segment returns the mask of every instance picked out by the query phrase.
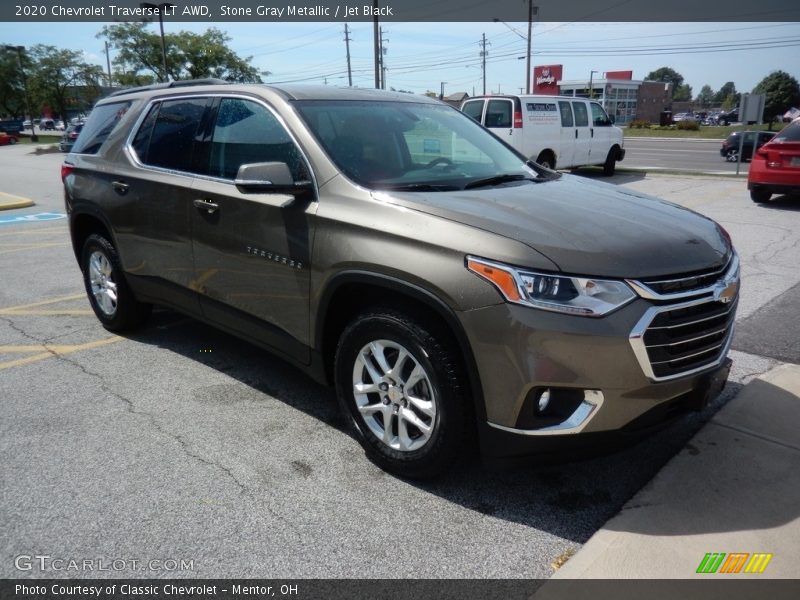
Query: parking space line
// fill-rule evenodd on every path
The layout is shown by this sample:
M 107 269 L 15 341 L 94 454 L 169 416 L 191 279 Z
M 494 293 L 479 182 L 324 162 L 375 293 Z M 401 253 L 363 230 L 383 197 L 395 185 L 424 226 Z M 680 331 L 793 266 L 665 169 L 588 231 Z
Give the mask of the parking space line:
M 64 232 L 69 229 L 65 226 L 63 227 L 53 227 L 31 228 L 22 230 L 8 231 L 0 231 L 0 238 L 7 236 L 18 235 L 36 235 L 41 233 L 60 232 Z
M 65 301 L 81 299 L 86 297 L 85 293 L 81 293 L 79 294 L 75 294 L 53 298 L 52 299 L 14 306 L 0 309 L 0 314 L 24 314 L 29 309 Z
M 0 354 L 7 353 L 14 353 L 37 352 L 44 350 L 43 352 L 22 358 L 8 361 L 0 362 L 0 370 L 4 370 L 15 367 L 33 363 L 49 358 L 59 356 L 63 356 L 84 350 L 88 350 L 100 347 L 121 341 L 126 339 L 118 336 L 111 337 L 82 344 L 72 345 L 51 345 L 47 344 L 41 345 L 17 346 L 18 345 L 0 346 Z
M 18 248 L 6 250 L 1 250 L 0 254 L 7 254 L 37 249 L 50 248 L 54 247 L 67 246 L 72 245 L 68 242 L 55 242 L 51 243 L 44 243 L 31 247 Z

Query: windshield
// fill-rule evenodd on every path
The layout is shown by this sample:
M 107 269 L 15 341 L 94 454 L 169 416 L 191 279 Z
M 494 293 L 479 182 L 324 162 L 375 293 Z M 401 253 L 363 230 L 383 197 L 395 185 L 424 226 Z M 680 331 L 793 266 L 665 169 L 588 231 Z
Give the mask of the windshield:
M 418 191 L 443 191 L 463 189 L 483 184 L 483 180 L 489 185 L 518 185 L 522 181 L 557 175 L 549 171 L 530 168 L 522 157 L 461 112 L 445 105 L 379 101 L 325 101 L 295 101 L 296 107 L 314 135 L 340 170 L 350 179 L 367 188 Z

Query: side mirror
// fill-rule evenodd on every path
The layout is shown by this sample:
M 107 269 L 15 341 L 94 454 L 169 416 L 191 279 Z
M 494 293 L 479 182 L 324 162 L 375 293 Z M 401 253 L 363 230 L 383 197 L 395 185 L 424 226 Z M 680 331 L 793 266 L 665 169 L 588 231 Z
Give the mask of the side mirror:
M 234 183 L 239 191 L 243 193 L 276 193 L 298 195 L 310 190 L 312 186 L 312 181 L 295 181 L 288 166 L 285 162 L 266 162 L 260 163 L 243 164 L 239 168 Z
M 609 115 L 609 121 L 611 125 L 615 124 L 615 116 L 613 115 Z

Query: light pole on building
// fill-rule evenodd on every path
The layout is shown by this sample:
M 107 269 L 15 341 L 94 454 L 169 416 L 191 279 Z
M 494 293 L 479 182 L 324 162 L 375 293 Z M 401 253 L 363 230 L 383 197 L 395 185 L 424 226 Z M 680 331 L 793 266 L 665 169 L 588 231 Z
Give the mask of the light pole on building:
M 16 52 L 18 61 L 18 66 L 23 85 L 23 88 L 25 100 L 25 110 L 29 115 L 31 126 L 31 142 L 38 142 L 38 137 L 35 133 L 35 127 L 33 114 L 31 111 L 26 74 L 23 65 L 23 54 L 25 50 L 25 46 L 15 46 L 7 45 L 3 48 L 8 51 Z
M 163 75 L 163 81 L 168 81 L 167 59 L 163 21 L 164 12 L 168 9 L 175 8 L 176 5 L 166 2 L 158 4 L 147 2 L 140 3 L 140 7 L 146 9 L 150 9 L 157 12 L 159 20 L 162 57 Z
M 592 99 L 593 97 L 593 76 L 595 73 L 599 73 L 599 71 L 593 70 L 590 71 L 589 88 L 589 98 Z

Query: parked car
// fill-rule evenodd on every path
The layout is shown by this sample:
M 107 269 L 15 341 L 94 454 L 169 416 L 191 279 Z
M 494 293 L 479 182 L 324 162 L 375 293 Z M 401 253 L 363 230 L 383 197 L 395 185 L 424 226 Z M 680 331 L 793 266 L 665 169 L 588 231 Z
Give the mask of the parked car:
M 5 145 L 12 145 L 16 144 L 18 140 L 18 136 L 5 132 L 0 132 L 0 146 Z
M 425 96 L 330 86 L 215 84 L 190 81 L 161 84 L 114 93 L 98 103 L 61 170 L 72 244 L 91 306 L 100 322 L 112 332 L 144 326 L 153 303 L 170 306 L 265 348 L 336 388 L 340 405 L 354 435 L 377 465 L 406 477 L 429 477 L 441 473 L 476 440 L 485 456 L 503 457 L 597 443 L 599 439 L 649 430 L 689 407 L 701 408 L 726 382 L 739 286 L 739 260 L 726 231 L 706 216 L 638 193 L 537 166 L 462 112 Z
M 741 162 L 747 161 L 752 158 L 754 146 L 757 150 L 775 136 L 775 132 L 759 131 L 732 132 L 722 143 L 720 150 L 720 155 L 729 162 L 735 162 L 739 161 L 740 142 L 743 133 L 744 137 L 741 143 Z
M 40 129 L 43 131 L 56 131 L 56 121 L 52 119 L 43 119 L 40 123 Z
M 579 167 L 586 165 L 602 165 L 606 175 L 614 175 L 616 163 L 623 160 L 625 155 L 623 133 L 613 122 L 599 103 L 582 98 L 535 95 L 491 96 L 470 98 L 462 104 L 461 110 L 530 159 L 550 169 Z
M 717 122 L 721 125 L 729 125 L 733 123 L 739 122 L 738 107 L 732 110 L 727 112 L 723 111 L 717 115 Z
M 678 113 L 673 115 L 672 120 L 675 124 L 676 123 L 686 120 L 695 120 L 693 115 L 689 113 L 684 112 Z
M 755 152 L 748 174 L 748 187 L 752 201 L 759 203 L 767 202 L 773 194 L 787 194 L 800 195 L 800 117 L 782 129 L 777 135 Z
M 83 122 L 78 124 L 69 126 L 65 131 L 59 144 L 59 149 L 63 152 L 70 152 L 84 126 Z

